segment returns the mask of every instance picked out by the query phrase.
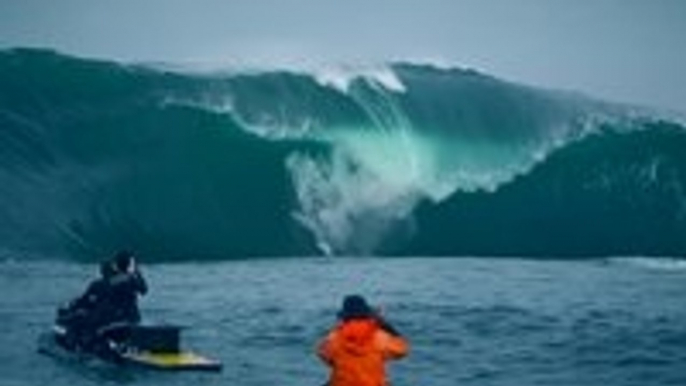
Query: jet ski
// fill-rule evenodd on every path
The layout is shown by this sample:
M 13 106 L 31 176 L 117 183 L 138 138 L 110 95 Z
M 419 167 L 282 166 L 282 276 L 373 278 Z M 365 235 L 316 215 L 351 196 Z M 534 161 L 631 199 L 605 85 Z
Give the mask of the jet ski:
M 41 334 L 38 340 L 38 351 L 43 354 L 62 359 L 80 362 L 95 359 L 121 366 L 132 366 L 156 370 L 179 371 L 221 371 L 223 365 L 218 361 L 182 348 L 180 343 L 181 327 L 169 325 L 143 325 L 124 323 L 113 323 L 100 329 L 89 339 L 87 345 L 71 331 L 62 311 L 52 329 Z

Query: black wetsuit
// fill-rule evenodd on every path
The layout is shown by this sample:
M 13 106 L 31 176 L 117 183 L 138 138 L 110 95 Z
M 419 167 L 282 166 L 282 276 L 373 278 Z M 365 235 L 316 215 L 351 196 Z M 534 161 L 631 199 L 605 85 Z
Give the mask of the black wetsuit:
M 84 294 L 71 303 L 65 312 L 61 312 L 58 322 L 67 328 L 69 340 L 84 349 L 92 349 L 94 344 L 97 344 L 98 338 L 108 327 L 117 324 L 138 324 L 141 319 L 137 300 L 138 296 L 147 293 L 147 285 L 144 278 L 139 272 L 129 273 L 118 273 L 106 278 L 97 279 L 90 284 Z
M 100 323 L 97 316 L 99 310 L 107 299 L 110 285 L 107 278 L 102 277 L 91 282 L 83 294 L 58 311 L 57 323 L 66 329 L 65 344 L 71 347 L 74 346 L 82 348 L 87 348 L 92 342 Z
M 109 287 L 107 291 L 107 298 L 102 311 L 105 315 L 108 323 L 118 322 L 139 323 L 141 319 L 140 312 L 138 306 L 138 296 L 143 295 L 147 293 L 147 283 L 138 270 L 132 273 L 120 274 L 115 275 L 108 280 Z

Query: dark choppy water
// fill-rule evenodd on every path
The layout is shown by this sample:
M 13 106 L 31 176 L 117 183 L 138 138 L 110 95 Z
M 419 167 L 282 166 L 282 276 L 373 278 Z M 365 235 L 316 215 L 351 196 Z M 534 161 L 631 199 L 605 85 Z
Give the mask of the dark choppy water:
M 221 359 L 226 366 L 221 374 L 169 374 L 97 365 L 83 366 L 62 362 L 36 353 L 36 336 L 49 325 L 55 306 L 80 291 L 96 266 L 49 262 L 0 262 L 0 318 L 3 332 L 0 336 L 1 386 L 30 385 L 73 386 L 101 384 L 154 385 L 201 385 L 289 386 L 321 385 L 327 372 L 313 354 L 313 346 L 331 324 L 343 294 L 359 291 L 384 309 L 387 316 L 408 336 L 414 348 L 409 358 L 390 366 L 394 386 L 424 385 L 443 386 L 465 385 L 494 386 L 558 385 L 563 386 L 686 385 L 686 263 L 672 260 L 623 259 L 586 261 L 547 261 L 482 259 L 285 259 L 193 264 L 160 264 L 144 267 L 152 289 L 141 305 L 148 320 L 176 323 L 192 327 L 185 331 L 185 345 Z

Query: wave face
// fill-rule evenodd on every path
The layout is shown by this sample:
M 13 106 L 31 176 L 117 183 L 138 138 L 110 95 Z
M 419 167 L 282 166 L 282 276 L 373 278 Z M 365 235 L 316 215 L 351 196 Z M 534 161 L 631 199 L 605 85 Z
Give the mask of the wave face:
M 418 233 L 405 253 L 420 252 L 435 255 L 484 255 L 556 256 L 638 255 L 683 256 L 686 251 L 686 136 L 683 127 L 662 122 L 647 124 L 643 130 L 630 132 L 600 131 L 558 150 L 530 172 L 491 194 L 457 193 L 438 205 L 428 204 L 417 210 Z
M 47 51 L 17 49 L 0 52 L 0 245 L 9 250 L 84 258 L 126 246 L 154 258 L 167 259 L 328 254 L 471 254 L 510 255 L 684 254 L 685 214 L 684 129 L 677 124 L 657 121 L 642 113 L 568 93 L 532 88 L 499 80 L 474 71 L 405 64 L 382 67 L 336 68 L 313 71 L 244 71 L 200 74 L 74 58 Z

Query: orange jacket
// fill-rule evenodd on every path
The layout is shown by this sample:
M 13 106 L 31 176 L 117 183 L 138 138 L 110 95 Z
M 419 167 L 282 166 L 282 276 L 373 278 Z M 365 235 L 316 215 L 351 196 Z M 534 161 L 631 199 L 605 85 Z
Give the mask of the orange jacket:
M 408 354 L 409 346 L 406 340 L 399 336 L 394 336 L 381 329 L 375 319 L 370 318 L 366 319 L 354 319 L 343 322 L 336 326 L 320 343 L 318 349 L 318 356 L 332 368 L 329 386 L 387 386 L 384 364 L 387 360 L 400 358 Z

